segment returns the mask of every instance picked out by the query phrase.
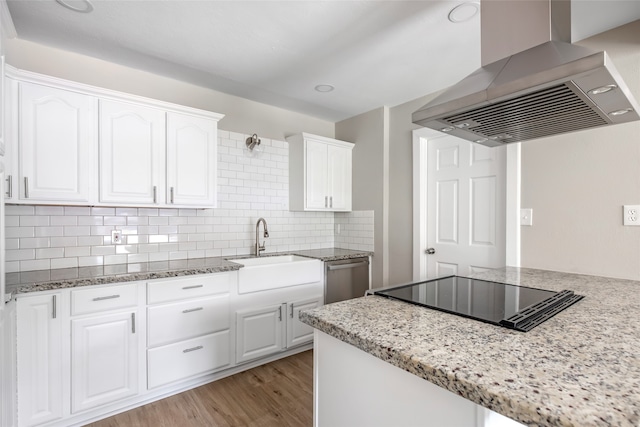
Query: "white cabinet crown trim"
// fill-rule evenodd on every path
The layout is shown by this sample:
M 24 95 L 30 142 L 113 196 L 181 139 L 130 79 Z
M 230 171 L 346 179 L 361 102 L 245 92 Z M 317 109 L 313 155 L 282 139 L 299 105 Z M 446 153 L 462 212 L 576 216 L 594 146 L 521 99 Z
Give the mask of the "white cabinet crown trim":
M 222 114 L 150 98 L 126 93 L 76 82 L 55 77 L 19 69 L 9 65 L 5 65 L 5 76 L 7 77 L 18 80 L 57 88 L 95 96 L 104 99 L 132 102 L 152 107 L 204 117 L 219 121 L 226 115 Z

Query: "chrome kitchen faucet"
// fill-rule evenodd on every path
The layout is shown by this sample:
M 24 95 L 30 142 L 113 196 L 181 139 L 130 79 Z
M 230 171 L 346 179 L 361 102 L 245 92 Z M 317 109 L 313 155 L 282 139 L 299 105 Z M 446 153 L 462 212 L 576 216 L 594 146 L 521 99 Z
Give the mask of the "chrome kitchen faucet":
M 264 232 L 263 237 L 268 239 L 269 235 L 266 220 L 263 218 L 259 218 L 256 224 L 256 244 L 255 242 L 256 256 L 260 257 L 259 256 L 261 251 L 265 251 L 265 244 L 264 240 L 262 245 L 259 244 L 259 227 L 261 222 L 263 223 L 264 227 Z

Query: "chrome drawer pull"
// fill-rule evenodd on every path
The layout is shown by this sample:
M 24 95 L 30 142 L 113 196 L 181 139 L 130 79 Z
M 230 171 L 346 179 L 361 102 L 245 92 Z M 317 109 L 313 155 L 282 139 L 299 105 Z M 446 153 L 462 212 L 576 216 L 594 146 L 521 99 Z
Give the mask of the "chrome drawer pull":
M 183 310 L 182 313 L 187 313 L 203 310 L 203 307 L 198 307 L 196 308 Z
M 202 285 L 195 285 L 191 286 L 187 286 L 182 288 L 183 290 L 190 289 L 200 288 L 204 286 Z
M 133 313 L 131 314 L 132 328 L 132 333 L 135 334 L 136 332 L 136 326 L 135 313 Z
M 55 295 L 53 295 L 52 302 L 52 317 L 53 319 L 57 318 L 57 296 Z
M 203 349 L 203 346 L 200 345 L 195 347 L 183 350 L 183 353 L 186 353 L 198 350 Z
M 93 301 L 99 301 L 118 298 L 121 296 L 119 295 L 111 295 L 109 296 L 105 296 L 93 298 Z
M 24 190 L 25 198 L 28 199 L 29 197 L 29 188 L 28 177 L 24 177 L 24 186 L 25 186 Z

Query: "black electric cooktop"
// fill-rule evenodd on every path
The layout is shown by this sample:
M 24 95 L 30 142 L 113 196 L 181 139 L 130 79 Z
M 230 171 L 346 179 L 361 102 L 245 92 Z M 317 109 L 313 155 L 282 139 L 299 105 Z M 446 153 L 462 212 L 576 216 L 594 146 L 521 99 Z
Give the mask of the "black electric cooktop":
M 456 276 L 450 276 L 436 279 L 373 292 L 374 294 L 470 318 L 525 332 L 530 330 L 584 297 L 565 290 L 559 292 Z

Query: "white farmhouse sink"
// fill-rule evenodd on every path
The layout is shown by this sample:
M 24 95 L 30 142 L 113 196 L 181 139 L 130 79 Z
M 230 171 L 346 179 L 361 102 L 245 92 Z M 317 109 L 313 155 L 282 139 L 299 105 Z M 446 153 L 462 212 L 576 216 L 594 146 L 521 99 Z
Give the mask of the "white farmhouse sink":
M 244 266 L 238 270 L 238 293 L 241 294 L 266 290 L 319 282 L 323 281 L 323 263 L 319 260 L 293 255 L 284 255 L 280 256 L 268 256 L 252 258 L 234 259 L 227 260 Z

